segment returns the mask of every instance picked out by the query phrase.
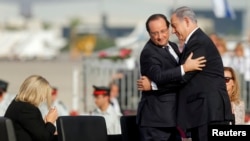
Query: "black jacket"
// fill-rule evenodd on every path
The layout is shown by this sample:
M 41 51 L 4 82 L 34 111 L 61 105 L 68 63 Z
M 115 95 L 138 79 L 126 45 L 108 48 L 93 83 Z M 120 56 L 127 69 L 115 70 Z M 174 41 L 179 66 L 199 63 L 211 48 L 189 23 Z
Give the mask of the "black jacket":
M 194 54 L 193 59 L 201 56 L 205 56 L 206 60 L 206 67 L 204 67 L 202 71 L 195 71 L 186 73 L 184 77 L 184 83 L 178 95 L 178 115 L 177 113 L 178 120 L 178 124 L 183 128 L 191 128 L 195 127 L 215 121 L 217 122 L 222 121 L 229 121 L 233 120 L 233 117 L 229 97 L 227 93 L 226 86 L 224 78 L 224 72 L 222 60 L 220 55 L 217 49 L 210 39 L 201 29 L 197 29 L 191 36 L 182 53 L 182 57 L 180 59 L 180 64 L 184 63 L 190 53 L 193 52 Z
M 181 73 L 181 69 L 177 61 L 173 57 L 170 53 L 161 47 L 154 45 L 150 39 L 146 44 L 141 53 L 140 59 L 140 63 L 141 75 L 144 75 L 148 77 L 158 85 L 164 87 L 159 90 L 143 91 L 142 92 L 141 100 L 140 100 L 137 113 L 137 123 L 142 126 L 159 127 L 175 127 L 176 125 L 176 93 L 178 91 L 179 85 L 175 84 L 182 79 Z M 172 42 L 168 42 L 171 46 L 176 52 L 179 56 L 179 51 L 177 45 Z M 168 80 L 167 82 L 164 80 Z
M 13 100 L 9 106 L 5 114 L 5 117 L 9 118 L 12 120 L 14 127 L 17 139 L 17 141 L 55 141 L 56 139 L 56 135 L 55 137 L 54 133 L 56 129 L 55 126 L 51 123 L 45 123 L 41 114 L 40 110 L 35 106 L 29 103 L 25 102 L 18 102 L 14 100 Z

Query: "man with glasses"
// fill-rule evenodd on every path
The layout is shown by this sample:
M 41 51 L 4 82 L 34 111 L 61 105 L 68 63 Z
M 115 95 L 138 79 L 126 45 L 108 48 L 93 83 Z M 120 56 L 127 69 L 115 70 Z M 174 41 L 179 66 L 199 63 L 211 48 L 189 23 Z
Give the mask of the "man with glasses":
M 186 62 L 179 66 L 179 57 L 180 53 L 176 44 L 169 41 L 169 27 L 170 23 L 164 15 L 160 14 L 153 14 L 147 19 L 146 24 L 146 28 L 149 34 L 150 38 L 144 47 L 141 53 L 140 58 L 141 75 L 146 76 L 156 83 L 158 86 L 162 86 L 162 88 L 157 90 L 146 91 L 142 91 L 142 94 L 137 113 L 137 123 L 139 127 L 141 135 L 141 141 L 175 141 L 177 136 L 176 135 L 177 131 L 176 126 L 176 93 L 179 88 L 179 83 L 175 81 L 181 80 L 183 75 L 188 71 L 197 70 L 201 70 L 205 63 L 204 56 L 196 59 L 191 59 L 192 53 L 188 58 Z M 168 82 L 160 80 L 162 79 L 168 80 Z

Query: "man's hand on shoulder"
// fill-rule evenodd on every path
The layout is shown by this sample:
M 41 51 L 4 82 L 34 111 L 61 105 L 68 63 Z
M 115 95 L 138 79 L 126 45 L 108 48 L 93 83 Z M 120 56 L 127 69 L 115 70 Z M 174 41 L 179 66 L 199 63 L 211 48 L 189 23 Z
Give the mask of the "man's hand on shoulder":
M 204 56 L 196 58 L 197 59 L 192 59 L 193 53 L 191 52 L 190 54 L 183 65 L 184 71 L 186 72 L 198 70 L 202 70 L 206 65 L 205 66 L 206 60 Z

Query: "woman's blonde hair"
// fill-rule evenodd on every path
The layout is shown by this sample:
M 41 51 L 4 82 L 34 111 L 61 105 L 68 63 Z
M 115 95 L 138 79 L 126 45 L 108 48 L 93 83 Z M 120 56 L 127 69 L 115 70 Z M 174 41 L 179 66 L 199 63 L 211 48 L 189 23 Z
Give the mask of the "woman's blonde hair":
M 37 75 L 32 75 L 25 79 L 25 80 L 20 87 L 19 91 L 15 99 L 17 101 L 27 102 L 38 107 L 42 102 L 46 102 L 49 109 L 51 105 L 51 93 L 52 89 L 49 83 L 46 79 L 41 76 Z

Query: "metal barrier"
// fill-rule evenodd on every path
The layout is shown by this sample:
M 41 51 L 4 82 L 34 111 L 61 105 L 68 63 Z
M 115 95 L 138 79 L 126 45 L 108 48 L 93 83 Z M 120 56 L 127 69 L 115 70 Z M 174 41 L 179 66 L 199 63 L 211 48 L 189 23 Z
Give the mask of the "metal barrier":
M 106 59 L 92 58 L 84 58 L 83 63 L 83 106 L 84 106 L 83 110 L 87 113 L 91 111 L 95 106 L 92 93 L 93 91 L 93 85 L 102 86 L 108 86 L 110 82 L 114 79 L 114 76 L 118 74 L 122 74 L 122 78 L 116 78 L 115 80 L 119 85 L 120 91 L 119 95 L 119 99 L 120 105 L 122 110 L 136 110 L 140 96 L 136 86 L 136 82 L 139 77 L 139 70 L 136 66 L 133 70 L 126 68 L 126 64 L 128 60 L 120 60 L 114 61 Z
M 128 60 L 121 60 L 115 61 L 103 59 L 93 58 L 85 58 L 83 62 L 83 98 L 84 112 L 89 112 L 95 105 L 93 101 L 93 98 L 92 94 L 93 90 L 93 85 L 101 85 L 108 86 L 108 85 L 116 74 L 118 73 L 122 73 L 123 77 L 119 79 L 116 80 L 119 81 L 120 91 L 119 97 L 120 105 L 122 110 L 129 110 L 136 111 L 140 97 L 140 93 L 137 89 L 136 84 L 137 79 L 140 77 L 139 68 L 140 67 L 136 67 L 133 69 L 128 69 L 126 66 L 126 61 Z M 247 83 L 242 75 L 239 75 L 240 84 L 241 90 L 241 96 L 245 103 L 246 112 L 250 112 L 250 95 L 249 91 L 250 87 L 250 83 Z

